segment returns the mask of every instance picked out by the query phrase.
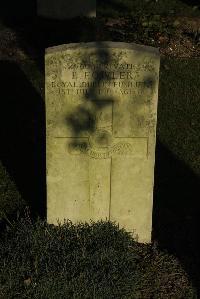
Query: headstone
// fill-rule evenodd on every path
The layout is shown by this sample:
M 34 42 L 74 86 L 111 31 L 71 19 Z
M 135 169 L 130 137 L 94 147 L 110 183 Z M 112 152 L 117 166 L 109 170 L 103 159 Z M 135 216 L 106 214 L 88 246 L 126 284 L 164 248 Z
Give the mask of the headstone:
M 48 18 L 61 20 L 65 19 L 69 19 L 74 17 L 81 16 L 96 17 L 96 0 L 37 0 L 37 13 L 39 16 Z
M 46 49 L 46 106 L 47 140 L 47 222 L 56 224 L 58 219 L 62 222 L 64 218 L 69 219 L 73 222 L 86 221 L 108 220 L 115 221 L 135 236 L 138 241 L 146 243 L 151 241 L 155 148 L 159 68 L 160 57 L 157 49 L 150 47 L 133 44 L 110 42 L 100 42 L 63 45 Z

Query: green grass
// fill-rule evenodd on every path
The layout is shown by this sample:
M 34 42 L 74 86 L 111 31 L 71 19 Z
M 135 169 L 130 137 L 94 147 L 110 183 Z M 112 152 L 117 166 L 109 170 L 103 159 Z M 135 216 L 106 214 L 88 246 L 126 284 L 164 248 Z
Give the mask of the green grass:
M 154 246 L 137 244 L 127 232 L 110 222 L 101 222 L 86 224 L 81 223 L 74 225 L 68 221 L 63 225 L 56 226 L 47 224 L 39 220 L 33 224 L 30 219 L 26 218 L 14 223 L 0 240 L 0 298 L 29 298 L 33 299 L 44 298 L 106 298 L 132 298 L 136 299 L 159 298 L 197 298 L 194 290 L 181 266 L 175 258 L 160 251 Z
M 171 0 L 165 1 L 167 0 L 157 0 L 159 1 L 151 0 L 98 0 L 97 11 L 97 15 L 102 17 L 135 16 L 140 16 L 145 14 L 150 15 L 154 14 L 163 15 L 171 15 L 198 16 L 200 15 L 199 4 L 191 4 L 191 1 Z
M 199 138 L 200 126 L 199 118 L 200 112 L 200 89 L 199 91 L 200 80 L 199 76 L 200 72 L 200 59 L 177 59 L 163 58 L 161 61 L 159 89 L 158 116 L 157 134 L 160 141 L 164 144 L 177 156 L 179 160 L 184 161 L 198 176 L 200 173 L 200 161 L 199 148 L 200 136 Z
M 7 219 L 7 217 L 10 218 L 10 215 L 14 214 L 18 211 L 22 210 L 25 206 L 25 202 L 19 192 L 16 185 L 10 177 L 5 168 L 0 161 L 0 222 L 3 220 Z

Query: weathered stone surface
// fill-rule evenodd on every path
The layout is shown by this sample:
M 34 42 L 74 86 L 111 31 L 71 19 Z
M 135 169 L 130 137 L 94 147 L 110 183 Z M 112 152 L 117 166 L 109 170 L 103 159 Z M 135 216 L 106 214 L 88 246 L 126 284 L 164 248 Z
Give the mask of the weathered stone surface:
M 70 44 L 46 49 L 46 112 L 47 134 L 47 209 L 49 223 L 54 223 L 58 220 L 69 219 L 73 222 L 106 219 L 116 222 L 137 237 L 139 242 L 151 242 L 151 236 L 155 148 L 159 66 L 160 59 L 158 49 L 132 44 L 109 42 Z
M 74 17 L 81 16 L 96 17 L 96 0 L 44 0 L 37 0 L 37 12 L 39 16 L 61 20 L 64 19 L 69 19 Z

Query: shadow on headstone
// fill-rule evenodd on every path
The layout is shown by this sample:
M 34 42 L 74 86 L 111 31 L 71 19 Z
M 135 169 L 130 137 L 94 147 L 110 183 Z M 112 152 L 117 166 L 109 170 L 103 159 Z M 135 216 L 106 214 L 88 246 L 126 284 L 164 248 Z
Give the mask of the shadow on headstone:
M 197 195 L 199 192 L 200 180 L 184 162 L 180 161 L 162 144 L 158 140 L 156 150 L 155 180 L 154 191 L 153 227 L 153 237 L 163 249 L 167 249 L 169 253 L 175 255 L 181 262 L 194 285 L 200 293 L 200 281 L 199 276 L 200 258 L 199 254 L 200 250 L 200 235 L 198 229 L 200 225 L 200 219 L 199 215 L 200 209 L 200 203 Z
M 109 64 L 111 59 L 110 52 L 104 48 L 100 48 L 103 43 L 99 42 L 95 52 L 97 60 L 101 61 L 101 65 L 98 69 L 94 69 L 90 68 L 90 70 L 93 74 L 93 79 L 94 85 L 88 88 L 87 94 L 83 95 L 84 100 L 83 104 L 78 106 L 78 108 L 69 115 L 66 116 L 66 123 L 71 129 L 73 133 L 73 136 L 78 137 L 83 133 L 87 131 L 92 134 L 95 130 L 97 113 L 101 112 L 109 105 L 113 103 L 115 97 L 107 96 L 102 102 L 101 96 L 97 93 L 98 87 L 105 78 L 102 76 L 105 66 Z M 87 57 L 83 55 L 82 60 L 82 64 L 87 63 Z M 107 81 L 112 81 L 108 76 Z M 72 146 L 76 147 L 76 142 Z
M 0 137 L 1 141 L 0 154 L 0 159 L 15 182 L 19 191 L 31 208 L 33 216 L 38 215 L 44 217 L 46 212 L 45 193 L 46 191 L 45 182 L 45 121 L 44 104 L 41 98 L 18 66 L 11 62 L 3 61 L 0 64 L 1 99 L 0 122 Z
M 87 93 L 82 98 L 86 101 L 81 105 L 79 105 L 78 109 L 73 111 L 71 114 L 66 116 L 66 124 L 70 126 L 74 136 L 79 137 L 83 132 L 88 130 L 91 134 L 94 130 L 96 125 L 96 114 L 102 111 L 109 105 L 114 103 L 115 99 L 114 95 L 110 95 L 106 97 L 105 96 L 103 101 L 101 97 L 98 92 L 99 91 L 99 87 L 105 79 L 108 83 L 112 81 L 111 76 L 107 75 L 105 78 L 105 67 L 111 63 L 112 59 L 112 54 L 109 48 L 107 49 L 103 46 L 105 42 L 99 41 L 96 44 L 96 53 L 97 61 L 101 61 L 101 66 L 100 64 L 98 68 L 94 69 L 91 67 L 87 69 L 93 73 L 93 82 L 94 84 L 87 88 Z M 146 87 L 150 88 L 154 88 L 156 82 L 154 77 L 149 75 L 143 77 L 143 81 Z M 89 66 L 88 57 L 82 56 L 81 63 Z

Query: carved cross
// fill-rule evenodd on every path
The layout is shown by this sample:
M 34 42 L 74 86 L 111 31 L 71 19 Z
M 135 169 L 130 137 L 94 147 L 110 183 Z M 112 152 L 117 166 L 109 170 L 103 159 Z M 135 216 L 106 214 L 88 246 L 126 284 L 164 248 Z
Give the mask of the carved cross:
M 106 217 L 109 221 L 112 205 L 112 176 L 115 159 L 123 159 L 127 156 L 133 155 L 140 158 L 148 156 L 148 137 L 135 137 L 117 136 L 114 134 L 113 121 L 114 116 L 113 109 L 114 104 L 111 102 L 108 104 L 102 105 L 102 109 L 96 109 L 95 124 L 95 130 L 91 132 L 90 131 L 84 136 L 56 137 L 59 138 L 64 138 L 68 139 L 68 152 L 72 155 L 84 155 L 88 157 L 89 169 L 89 181 L 90 187 L 89 202 L 89 206 L 91 218 L 95 221 Z

